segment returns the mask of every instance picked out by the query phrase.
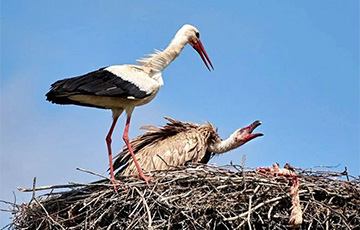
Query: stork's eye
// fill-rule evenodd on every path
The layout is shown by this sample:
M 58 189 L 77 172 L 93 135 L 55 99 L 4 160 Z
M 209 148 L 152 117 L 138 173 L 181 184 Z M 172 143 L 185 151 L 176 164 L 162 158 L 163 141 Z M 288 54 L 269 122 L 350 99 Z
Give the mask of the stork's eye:
M 199 40 L 200 35 L 199 32 L 196 32 L 196 36 Z

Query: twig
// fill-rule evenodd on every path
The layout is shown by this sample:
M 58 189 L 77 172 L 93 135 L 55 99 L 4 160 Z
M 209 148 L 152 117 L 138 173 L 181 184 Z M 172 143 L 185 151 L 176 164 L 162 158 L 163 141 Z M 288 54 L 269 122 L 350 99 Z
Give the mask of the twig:
M 244 171 L 245 167 L 246 156 L 247 155 L 243 154 L 242 159 L 242 172 L 243 182 L 246 186 L 246 178 L 245 169 Z
M 62 229 L 65 230 L 65 228 L 57 222 L 50 216 L 48 212 L 45 208 L 41 203 L 41 201 L 40 203 L 36 197 L 35 198 L 36 177 L 34 177 L 33 182 L 33 189 L 34 187 L 32 199 L 42 208 L 46 215 L 51 221 L 54 224 L 58 226 Z
M 188 196 L 192 191 L 191 189 L 190 191 L 189 191 L 186 193 L 179 194 L 171 196 L 165 197 L 163 197 L 159 200 L 161 201 L 165 201 L 171 199 L 172 199 L 172 201 L 176 200 L 177 198 L 183 198 Z M 174 199 L 175 197 L 176 199 Z
M 254 211 L 258 209 L 267 204 L 283 199 L 289 196 L 286 194 L 284 194 L 284 195 L 270 199 L 266 201 L 259 204 L 252 209 L 252 211 Z M 245 212 L 237 216 L 226 218 L 225 217 L 224 221 L 233 221 L 237 219 L 239 219 L 243 217 L 248 215 L 248 211 Z M 302 190 L 302 191 L 299 192 L 299 194 L 304 192 L 306 192 Z
M 33 188 L 28 188 L 18 187 L 17 189 L 21 192 L 32 192 L 36 191 L 45 190 L 61 188 L 67 188 L 78 187 L 81 185 L 72 185 L 66 184 L 68 185 L 55 185 L 45 186 L 41 186 Z
M 21 192 L 30 192 L 44 190 L 60 189 L 67 188 L 81 187 L 88 186 L 102 186 L 113 187 L 113 185 L 112 184 L 102 183 L 83 183 L 73 182 L 69 182 L 69 184 L 61 185 L 57 185 L 41 186 L 33 188 L 28 188 L 18 187 L 17 189 Z
M 152 220 L 150 211 L 147 203 L 143 195 L 144 194 L 141 194 L 139 190 L 135 187 L 135 190 L 140 196 L 146 209 L 148 216 L 148 229 L 153 229 L 152 226 Z
M 102 178 L 105 179 L 109 180 L 109 178 L 98 173 L 85 169 L 84 169 L 77 167 L 76 170 L 77 170 L 91 174 Z
M 249 229 L 252 230 L 251 224 L 250 221 L 250 216 L 252 209 L 251 211 L 252 199 L 253 195 L 252 194 L 249 198 L 249 209 L 248 210 L 247 221 Z
M 129 215 L 128 217 L 131 218 L 133 216 L 137 209 L 140 205 L 142 201 L 141 199 L 137 204 L 133 210 Z
M 75 187 L 84 187 L 82 186 L 93 187 L 99 186 L 108 187 L 112 187 L 115 185 L 108 183 L 95 183 L 97 182 L 89 183 L 85 183 L 73 182 L 69 182 L 69 184 L 74 186 Z
M 347 181 L 350 181 L 349 178 L 348 170 L 346 164 L 345 167 L 344 174 L 346 175 Z
M 168 171 L 156 172 L 151 172 L 151 176 L 155 178 L 156 183 L 152 190 L 144 190 L 144 183 L 139 181 L 137 176 L 121 177 L 121 182 L 125 184 L 127 189 L 116 194 L 108 186 L 113 186 L 102 179 L 93 183 L 75 183 L 79 188 L 56 192 L 52 192 L 54 186 L 46 186 L 52 191 L 48 194 L 42 195 L 35 194 L 36 184 L 32 185 L 33 201 L 16 207 L 13 227 L 17 229 L 35 229 L 42 230 L 47 228 L 62 229 L 53 222 L 55 221 L 63 227 L 70 230 L 91 229 L 146 229 L 150 228 L 157 229 L 254 229 L 260 225 L 267 229 L 288 229 L 288 213 L 291 202 L 291 197 L 288 193 L 289 181 L 260 176 L 252 168 L 239 165 L 232 165 L 222 168 L 212 165 L 205 165 L 197 164 L 189 168 L 178 167 Z M 344 172 L 322 171 L 303 171 L 299 178 L 301 205 L 305 207 L 303 211 L 304 221 L 301 228 L 308 229 L 326 229 L 326 223 L 329 229 L 356 229 L 360 222 L 359 214 L 360 196 L 360 178 L 354 179 L 349 175 L 350 182 L 346 180 Z M 342 181 L 339 176 L 344 176 Z M 35 201 L 35 195 L 39 196 Z

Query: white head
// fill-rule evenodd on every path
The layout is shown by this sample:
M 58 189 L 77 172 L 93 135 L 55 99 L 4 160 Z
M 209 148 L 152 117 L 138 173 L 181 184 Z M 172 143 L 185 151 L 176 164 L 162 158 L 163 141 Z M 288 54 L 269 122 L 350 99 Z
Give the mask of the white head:
M 179 29 L 175 36 L 176 37 L 187 37 L 187 39 L 190 43 L 190 41 L 197 42 L 199 39 L 199 30 L 193 26 L 189 24 L 185 24 Z
M 186 39 L 186 42 L 190 44 L 199 54 L 205 64 L 209 70 L 210 71 L 208 64 L 209 63 L 212 68 L 213 69 L 214 69 L 212 64 L 205 50 L 201 41 L 200 40 L 200 34 L 198 29 L 191 25 L 187 24 L 185 24 L 185 25 L 181 27 L 179 31 L 176 34 L 173 40 L 175 41 L 179 40 Z

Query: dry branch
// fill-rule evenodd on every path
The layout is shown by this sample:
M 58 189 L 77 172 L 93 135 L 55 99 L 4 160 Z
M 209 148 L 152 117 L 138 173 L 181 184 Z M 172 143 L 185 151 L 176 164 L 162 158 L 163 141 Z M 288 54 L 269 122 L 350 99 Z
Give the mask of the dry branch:
M 123 177 L 118 179 L 126 189 L 115 193 L 112 187 L 104 185 L 105 181 L 99 181 L 76 188 L 65 188 L 68 190 L 49 194 L 34 198 L 32 202 L 14 206 L 14 218 L 10 229 L 159 229 L 289 229 L 289 220 L 291 212 L 291 199 L 288 180 L 264 176 L 238 165 L 223 167 L 218 167 L 206 165 L 194 165 L 187 168 L 176 168 L 172 171 L 148 173 L 156 179 L 152 182 L 152 189 L 148 189 L 144 182 L 138 182 L 136 177 Z M 303 222 L 299 229 L 360 229 L 360 179 L 352 177 L 342 172 L 305 170 L 296 169 L 299 179 L 299 188 L 300 202 L 303 212 Z M 346 177 L 350 178 L 349 182 Z

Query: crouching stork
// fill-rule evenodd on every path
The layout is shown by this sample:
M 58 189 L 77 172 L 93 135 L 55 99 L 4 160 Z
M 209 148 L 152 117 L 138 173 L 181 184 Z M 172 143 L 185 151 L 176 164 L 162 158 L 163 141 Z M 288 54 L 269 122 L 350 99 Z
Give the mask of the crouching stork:
M 238 129 L 225 140 L 221 139 L 213 125 L 208 122 L 204 125 L 192 123 L 183 122 L 166 117 L 169 122 L 163 127 L 159 128 L 152 126 L 146 126 L 141 129 L 149 130 L 131 141 L 131 145 L 137 157 L 137 160 L 141 168 L 146 171 L 161 170 L 166 170 L 178 166 L 184 166 L 189 163 L 207 163 L 214 155 L 224 153 L 238 147 L 255 138 L 264 135 L 261 133 L 252 133 L 261 123 L 259 120 L 246 127 Z M 125 145 L 122 152 L 114 158 L 114 170 L 120 168 L 116 175 L 137 175 L 137 166 L 130 154 L 128 149 Z
M 137 168 L 140 179 L 143 179 L 148 185 L 148 179 L 143 173 L 136 159 L 129 142 L 128 131 L 132 113 L 135 107 L 149 103 L 156 95 L 163 84 L 162 71 L 179 55 L 182 50 L 188 43 L 197 51 L 207 67 L 210 71 L 209 65 L 213 68 L 212 64 L 200 40 L 199 31 L 194 26 L 188 25 L 184 25 L 177 33 L 167 48 L 162 51 L 158 51 L 154 54 L 150 54 L 148 58 L 145 58 L 138 61 L 139 65 L 115 65 L 99 69 L 81 76 L 60 80 L 52 84 L 50 90 L 46 95 L 48 101 L 58 104 L 70 104 L 112 110 L 113 121 L 106 138 L 110 168 L 111 181 L 114 185 L 115 191 L 117 182 L 115 181 L 112 163 L 111 137 L 118 118 L 125 109 L 127 116 L 123 138 Z

